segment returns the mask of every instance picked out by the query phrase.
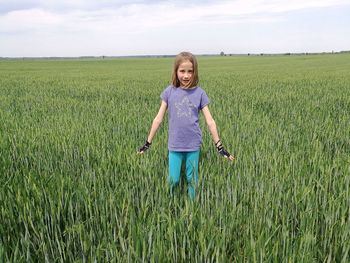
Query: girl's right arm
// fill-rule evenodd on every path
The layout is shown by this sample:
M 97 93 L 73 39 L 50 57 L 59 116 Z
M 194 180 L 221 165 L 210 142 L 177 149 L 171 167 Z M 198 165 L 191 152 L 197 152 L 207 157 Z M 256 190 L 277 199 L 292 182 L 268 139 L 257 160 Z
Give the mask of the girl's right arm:
M 154 119 L 146 142 L 144 146 L 139 149 L 138 153 L 141 154 L 145 152 L 149 147 L 150 146 L 155 135 L 159 127 L 162 122 L 167 109 L 167 103 L 163 101 L 162 100 L 158 113 Z

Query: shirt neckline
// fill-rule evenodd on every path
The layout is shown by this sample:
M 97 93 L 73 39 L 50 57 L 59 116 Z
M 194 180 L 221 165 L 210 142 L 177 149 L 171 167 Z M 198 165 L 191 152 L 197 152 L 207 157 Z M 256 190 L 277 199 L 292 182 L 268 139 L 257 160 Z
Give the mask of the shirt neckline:
M 182 89 L 183 90 L 194 90 L 199 86 L 195 86 L 191 88 L 184 88 L 180 86 L 178 88 Z

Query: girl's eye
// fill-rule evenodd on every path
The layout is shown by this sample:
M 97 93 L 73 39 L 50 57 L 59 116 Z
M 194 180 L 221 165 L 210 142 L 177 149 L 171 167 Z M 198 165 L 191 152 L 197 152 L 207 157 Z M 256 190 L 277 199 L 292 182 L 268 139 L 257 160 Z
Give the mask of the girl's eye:
M 186 72 L 190 74 L 193 74 L 193 70 L 189 70 L 187 71 L 183 69 L 179 69 L 178 72 L 182 73 L 186 73 Z

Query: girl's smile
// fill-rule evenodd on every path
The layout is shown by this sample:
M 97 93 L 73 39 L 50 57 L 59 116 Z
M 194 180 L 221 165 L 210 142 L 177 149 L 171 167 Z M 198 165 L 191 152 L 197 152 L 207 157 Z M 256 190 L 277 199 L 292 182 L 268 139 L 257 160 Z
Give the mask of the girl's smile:
M 187 87 L 191 84 L 193 73 L 193 66 L 191 62 L 187 60 L 186 60 L 180 64 L 177 71 L 177 77 L 179 80 L 182 87 Z

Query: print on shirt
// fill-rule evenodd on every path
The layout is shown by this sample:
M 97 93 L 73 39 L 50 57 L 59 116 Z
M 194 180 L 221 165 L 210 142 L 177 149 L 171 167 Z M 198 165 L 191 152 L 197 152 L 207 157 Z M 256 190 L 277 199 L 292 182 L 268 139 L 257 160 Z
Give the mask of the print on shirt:
M 181 102 L 176 102 L 175 105 L 177 109 L 177 115 L 180 119 L 180 117 L 190 118 L 192 115 L 192 109 L 196 108 L 194 104 L 191 103 L 187 96 L 184 96 Z

